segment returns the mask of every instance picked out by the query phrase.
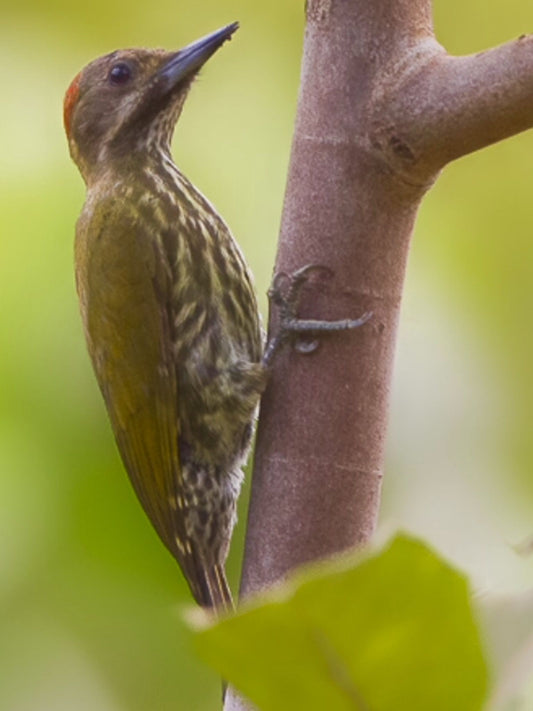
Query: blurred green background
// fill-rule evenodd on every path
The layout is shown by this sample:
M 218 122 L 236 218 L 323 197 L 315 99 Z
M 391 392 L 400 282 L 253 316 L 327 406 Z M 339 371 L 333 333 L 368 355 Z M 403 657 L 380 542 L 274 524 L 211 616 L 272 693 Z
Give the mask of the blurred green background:
M 4 711 L 152 711 L 213 709 L 219 697 L 219 681 L 195 659 L 180 611 L 191 602 L 180 574 L 140 510 L 120 463 L 84 347 L 73 283 L 72 250 L 74 224 L 83 200 L 83 183 L 68 157 L 61 119 L 63 93 L 75 73 L 93 57 L 121 46 L 179 47 L 237 18 L 242 23 L 239 33 L 207 67 L 189 99 L 173 145 L 178 164 L 227 217 L 253 268 L 264 307 L 274 257 L 297 94 L 303 25 L 303 2 L 223 0 L 128 3 L 123 0 L 80 4 L 54 0 L 43 3 L 23 1 L 1 6 L 0 43 L 2 82 L 0 185 L 0 707 Z M 533 134 L 524 134 L 450 165 L 425 201 L 416 229 L 406 287 L 393 396 L 380 537 L 400 527 L 422 535 L 469 573 L 479 594 L 523 589 L 533 584 L 533 560 L 518 557 L 511 546 L 533 533 L 532 422 L 533 386 L 531 316 L 533 312 L 532 175 Z M 475 52 L 526 33 L 533 23 L 533 5 L 517 0 L 489 4 L 481 1 L 438 0 L 434 5 L 438 39 L 453 53 Z M 245 517 L 245 498 L 230 562 L 230 579 L 237 585 Z

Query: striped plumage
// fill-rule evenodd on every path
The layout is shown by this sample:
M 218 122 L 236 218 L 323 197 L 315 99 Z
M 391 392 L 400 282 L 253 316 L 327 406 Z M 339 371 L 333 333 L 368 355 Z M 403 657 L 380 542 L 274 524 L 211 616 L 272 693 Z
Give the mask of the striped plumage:
M 181 174 L 170 158 L 170 139 L 191 82 L 199 67 L 237 27 L 232 25 L 175 54 L 146 50 L 127 50 L 102 57 L 86 67 L 72 83 L 65 100 L 65 122 L 71 153 L 87 184 L 87 198 L 76 229 L 76 278 L 88 348 L 124 463 L 142 505 L 166 546 L 178 561 L 199 604 L 225 609 L 232 604 L 224 569 L 242 477 L 241 467 L 249 448 L 257 404 L 266 380 L 266 368 L 261 362 L 262 342 L 256 299 L 247 266 L 227 226 L 210 203 Z

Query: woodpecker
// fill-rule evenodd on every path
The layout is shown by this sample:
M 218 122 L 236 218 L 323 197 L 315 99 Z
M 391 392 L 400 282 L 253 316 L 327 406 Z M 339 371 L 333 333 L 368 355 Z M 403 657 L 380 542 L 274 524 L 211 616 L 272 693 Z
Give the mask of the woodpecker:
M 75 259 L 77 288 L 88 349 L 123 461 L 139 499 L 161 539 L 179 563 L 197 602 L 204 607 L 231 608 L 231 596 L 224 570 L 242 478 L 241 466 L 249 450 L 257 404 L 266 381 L 259 313 L 250 272 L 226 224 L 208 200 L 187 179 L 172 161 L 169 143 L 191 85 L 200 68 L 238 28 L 235 22 L 176 52 L 140 49 L 116 51 L 93 61 L 76 76 L 65 95 L 64 120 L 71 155 L 87 186 L 86 200 L 76 228 Z

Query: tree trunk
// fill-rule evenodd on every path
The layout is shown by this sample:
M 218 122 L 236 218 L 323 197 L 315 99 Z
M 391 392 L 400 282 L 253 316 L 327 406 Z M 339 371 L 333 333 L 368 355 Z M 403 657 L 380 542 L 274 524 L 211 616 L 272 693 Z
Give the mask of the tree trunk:
M 372 319 L 362 327 L 321 337 L 319 349 L 308 355 L 287 347 L 276 357 L 270 382 L 261 406 L 241 590 L 243 597 L 264 589 L 301 564 L 368 542 L 376 526 L 383 469 L 384 447 L 396 334 L 410 238 L 420 201 L 444 165 L 451 160 L 527 128 L 533 124 L 533 38 L 522 38 L 488 52 L 461 58 L 450 57 L 433 37 L 430 0 L 308 0 L 301 86 L 275 272 L 289 273 L 311 262 L 330 268 L 331 278 L 312 277 L 304 289 L 299 316 L 326 319 L 356 318 L 372 310 Z M 247 708 L 230 690 L 225 707 L 227 711 Z

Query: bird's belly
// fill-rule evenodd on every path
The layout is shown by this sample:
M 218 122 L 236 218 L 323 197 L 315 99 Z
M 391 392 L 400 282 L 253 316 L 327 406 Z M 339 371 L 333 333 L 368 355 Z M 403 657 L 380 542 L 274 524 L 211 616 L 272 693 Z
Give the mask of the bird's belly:
M 214 464 L 229 472 L 240 465 L 248 453 L 257 407 L 266 377 L 265 371 L 259 362 L 254 363 L 244 360 L 229 362 L 226 367 L 220 367 L 207 374 L 204 361 L 200 365 L 193 359 L 178 370 L 179 414 L 184 451 L 195 461 Z

